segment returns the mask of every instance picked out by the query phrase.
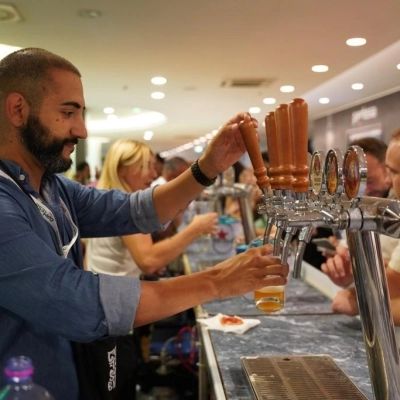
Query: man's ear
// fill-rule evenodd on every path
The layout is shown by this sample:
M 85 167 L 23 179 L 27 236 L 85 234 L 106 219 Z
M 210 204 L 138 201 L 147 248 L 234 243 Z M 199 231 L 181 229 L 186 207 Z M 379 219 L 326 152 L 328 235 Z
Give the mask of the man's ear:
M 26 100 L 21 94 L 15 92 L 9 94 L 6 99 L 6 113 L 9 120 L 15 127 L 21 127 L 25 125 L 29 115 L 30 108 Z

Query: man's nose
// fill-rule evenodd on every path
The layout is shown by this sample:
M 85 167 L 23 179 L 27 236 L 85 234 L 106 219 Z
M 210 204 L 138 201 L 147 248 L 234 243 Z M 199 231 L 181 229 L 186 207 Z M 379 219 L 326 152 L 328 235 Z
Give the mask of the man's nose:
M 72 135 L 80 139 L 86 139 L 87 137 L 87 129 L 84 121 L 83 118 L 72 128 Z

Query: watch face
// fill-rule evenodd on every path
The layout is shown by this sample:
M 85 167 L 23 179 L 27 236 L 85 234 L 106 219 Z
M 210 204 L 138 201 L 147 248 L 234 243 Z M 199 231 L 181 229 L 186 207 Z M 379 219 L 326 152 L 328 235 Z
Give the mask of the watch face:
M 310 183 L 312 191 L 315 195 L 322 195 L 324 190 L 325 190 L 324 173 L 325 154 L 321 151 L 315 151 L 312 156 L 310 166 Z

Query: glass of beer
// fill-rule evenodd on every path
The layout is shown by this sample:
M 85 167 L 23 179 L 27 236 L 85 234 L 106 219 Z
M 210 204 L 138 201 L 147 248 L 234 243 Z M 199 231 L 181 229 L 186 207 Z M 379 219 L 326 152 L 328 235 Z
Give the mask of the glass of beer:
M 266 312 L 274 312 L 278 311 L 283 308 L 285 299 L 285 288 L 284 284 L 279 286 L 266 286 L 255 291 L 254 292 L 254 299 L 256 307 L 260 310 Z M 249 247 L 257 247 L 263 245 L 263 237 L 261 236 L 254 239 L 250 242 Z M 274 238 L 270 237 L 268 241 L 269 244 L 274 244 Z

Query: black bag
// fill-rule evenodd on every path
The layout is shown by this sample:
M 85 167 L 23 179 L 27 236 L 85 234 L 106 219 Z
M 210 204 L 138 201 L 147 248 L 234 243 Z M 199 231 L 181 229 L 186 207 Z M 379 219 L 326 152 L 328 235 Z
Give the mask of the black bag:
M 72 342 L 75 358 L 76 366 L 80 388 L 80 400 L 131 400 L 136 398 L 136 388 L 138 377 L 139 356 L 137 342 L 134 335 L 125 335 L 127 336 L 110 337 L 88 343 L 82 343 Z

